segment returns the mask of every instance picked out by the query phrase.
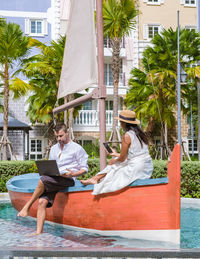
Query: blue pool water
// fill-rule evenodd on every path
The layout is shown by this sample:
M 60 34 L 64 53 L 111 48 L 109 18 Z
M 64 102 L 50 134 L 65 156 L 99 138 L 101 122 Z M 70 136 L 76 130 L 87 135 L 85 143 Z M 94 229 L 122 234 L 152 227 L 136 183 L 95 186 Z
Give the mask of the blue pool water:
M 76 248 L 74 247 L 83 248 L 88 248 L 97 247 L 101 248 L 105 247 L 110 248 L 176 248 L 174 244 L 163 242 L 156 242 L 144 240 L 129 239 L 117 237 L 109 237 L 93 234 L 89 234 L 85 232 L 81 232 L 67 229 L 67 228 L 61 225 L 53 225 L 45 222 L 44 230 L 44 234 L 32 237 L 26 235 L 34 232 L 36 227 L 36 223 L 35 219 L 29 218 L 21 218 L 19 219 L 16 217 L 17 213 L 16 211 L 9 202 L 0 202 L 0 246 L 11 247 L 15 246 L 28 247 L 51 247 L 59 248 L 63 247 Z M 182 208 L 181 213 L 181 248 L 200 248 L 200 209 L 196 209 L 197 206 L 187 205 Z

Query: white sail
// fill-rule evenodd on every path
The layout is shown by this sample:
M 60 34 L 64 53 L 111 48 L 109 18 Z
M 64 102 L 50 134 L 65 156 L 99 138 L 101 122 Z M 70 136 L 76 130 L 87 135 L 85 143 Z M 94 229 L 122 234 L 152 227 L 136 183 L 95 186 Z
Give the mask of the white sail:
M 65 46 L 63 63 L 60 80 L 58 92 L 58 99 L 66 96 L 69 94 L 77 92 L 83 90 L 92 86 L 97 85 L 97 68 L 96 45 L 96 40 L 94 20 L 94 13 L 93 0 L 71 0 L 71 7 L 69 20 L 67 28 L 66 39 L 66 44 Z

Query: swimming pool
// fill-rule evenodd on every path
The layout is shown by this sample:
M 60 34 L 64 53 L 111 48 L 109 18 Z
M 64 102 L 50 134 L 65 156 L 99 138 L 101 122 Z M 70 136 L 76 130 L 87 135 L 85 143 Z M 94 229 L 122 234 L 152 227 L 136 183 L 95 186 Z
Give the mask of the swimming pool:
M 23 247 L 36 247 L 75 248 L 127 248 L 177 248 L 174 244 L 163 242 L 156 242 L 144 240 L 129 239 L 118 237 L 109 237 L 93 234 L 89 234 L 85 232 L 81 232 L 67 229 L 65 226 L 52 224 L 53 223 L 45 223 L 44 230 L 44 234 L 31 237 L 27 235 L 35 231 L 36 225 L 35 219 L 29 218 L 16 218 L 17 213 L 10 203 L 11 202 L 0 201 L 0 242 L 1 246 L 8 247 L 20 246 Z M 190 200 L 185 199 L 185 202 L 182 202 L 181 217 L 181 248 L 200 248 L 200 201 L 195 202 Z

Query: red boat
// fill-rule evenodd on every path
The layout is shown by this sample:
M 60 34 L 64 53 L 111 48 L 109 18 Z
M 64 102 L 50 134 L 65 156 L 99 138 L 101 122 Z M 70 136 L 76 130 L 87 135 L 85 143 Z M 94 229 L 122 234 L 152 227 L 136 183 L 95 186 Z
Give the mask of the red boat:
M 153 179 L 137 180 L 127 187 L 116 192 L 94 196 L 91 194 L 93 187 L 92 185 L 84 186 L 77 180 L 74 187 L 70 187 L 63 192 L 59 192 L 56 196 L 54 204 L 52 208 L 47 209 L 47 213 L 46 220 L 66 225 L 71 228 L 112 236 L 119 236 L 140 239 L 166 241 L 178 244 L 180 243 L 180 145 L 177 143 L 168 162 L 168 177 Z M 12 204 L 16 210 L 20 210 L 30 198 L 39 180 L 39 175 L 35 173 L 15 176 L 7 182 L 7 186 Z M 35 202 L 29 212 L 29 216 L 36 217 L 37 206 L 37 202 Z

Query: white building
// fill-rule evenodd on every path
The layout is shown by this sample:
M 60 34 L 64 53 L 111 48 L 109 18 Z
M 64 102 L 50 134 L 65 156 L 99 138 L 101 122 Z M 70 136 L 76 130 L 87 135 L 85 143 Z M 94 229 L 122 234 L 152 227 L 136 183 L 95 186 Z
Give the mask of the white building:
M 196 0 L 139 0 L 138 3 L 140 13 L 137 19 L 137 24 L 136 28 L 129 37 L 123 39 L 121 51 L 121 67 L 119 89 L 119 111 L 123 105 L 123 98 L 127 91 L 130 72 L 133 67 L 139 67 L 140 61 L 144 48 L 150 44 L 151 38 L 162 30 L 171 27 L 175 29 L 177 25 L 177 10 L 180 10 L 180 25 L 192 29 L 197 27 L 197 15 Z M 43 42 L 47 42 L 52 39 L 57 40 L 60 34 L 65 35 L 67 23 L 69 16 L 69 4 L 70 0 L 44 0 L 39 2 L 26 0 L 1 0 L 0 11 L 0 16 L 5 17 L 9 21 L 19 23 L 26 34 L 37 38 Z M 99 112 L 98 99 L 85 103 L 83 109 L 79 112 L 79 116 L 74 121 L 74 131 L 76 138 L 86 142 L 99 138 Z M 107 91 L 106 110 L 106 121 L 107 131 L 111 130 L 112 123 L 113 91 L 113 86 L 111 66 L 112 52 L 107 39 L 104 39 L 104 65 L 105 83 Z M 33 130 L 30 131 L 29 137 L 26 138 L 25 149 L 25 153 L 29 155 L 29 159 L 34 159 L 41 158 L 47 144 L 46 129 L 43 125 L 31 125 Z M 10 100 L 10 115 L 23 122 L 28 124 L 30 123 L 26 115 L 27 106 L 24 103 L 25 98 L 17 102 Z M 23 159 L 24 155 L 18 151 L 17 147 L 14 147 L 19 159 Z

